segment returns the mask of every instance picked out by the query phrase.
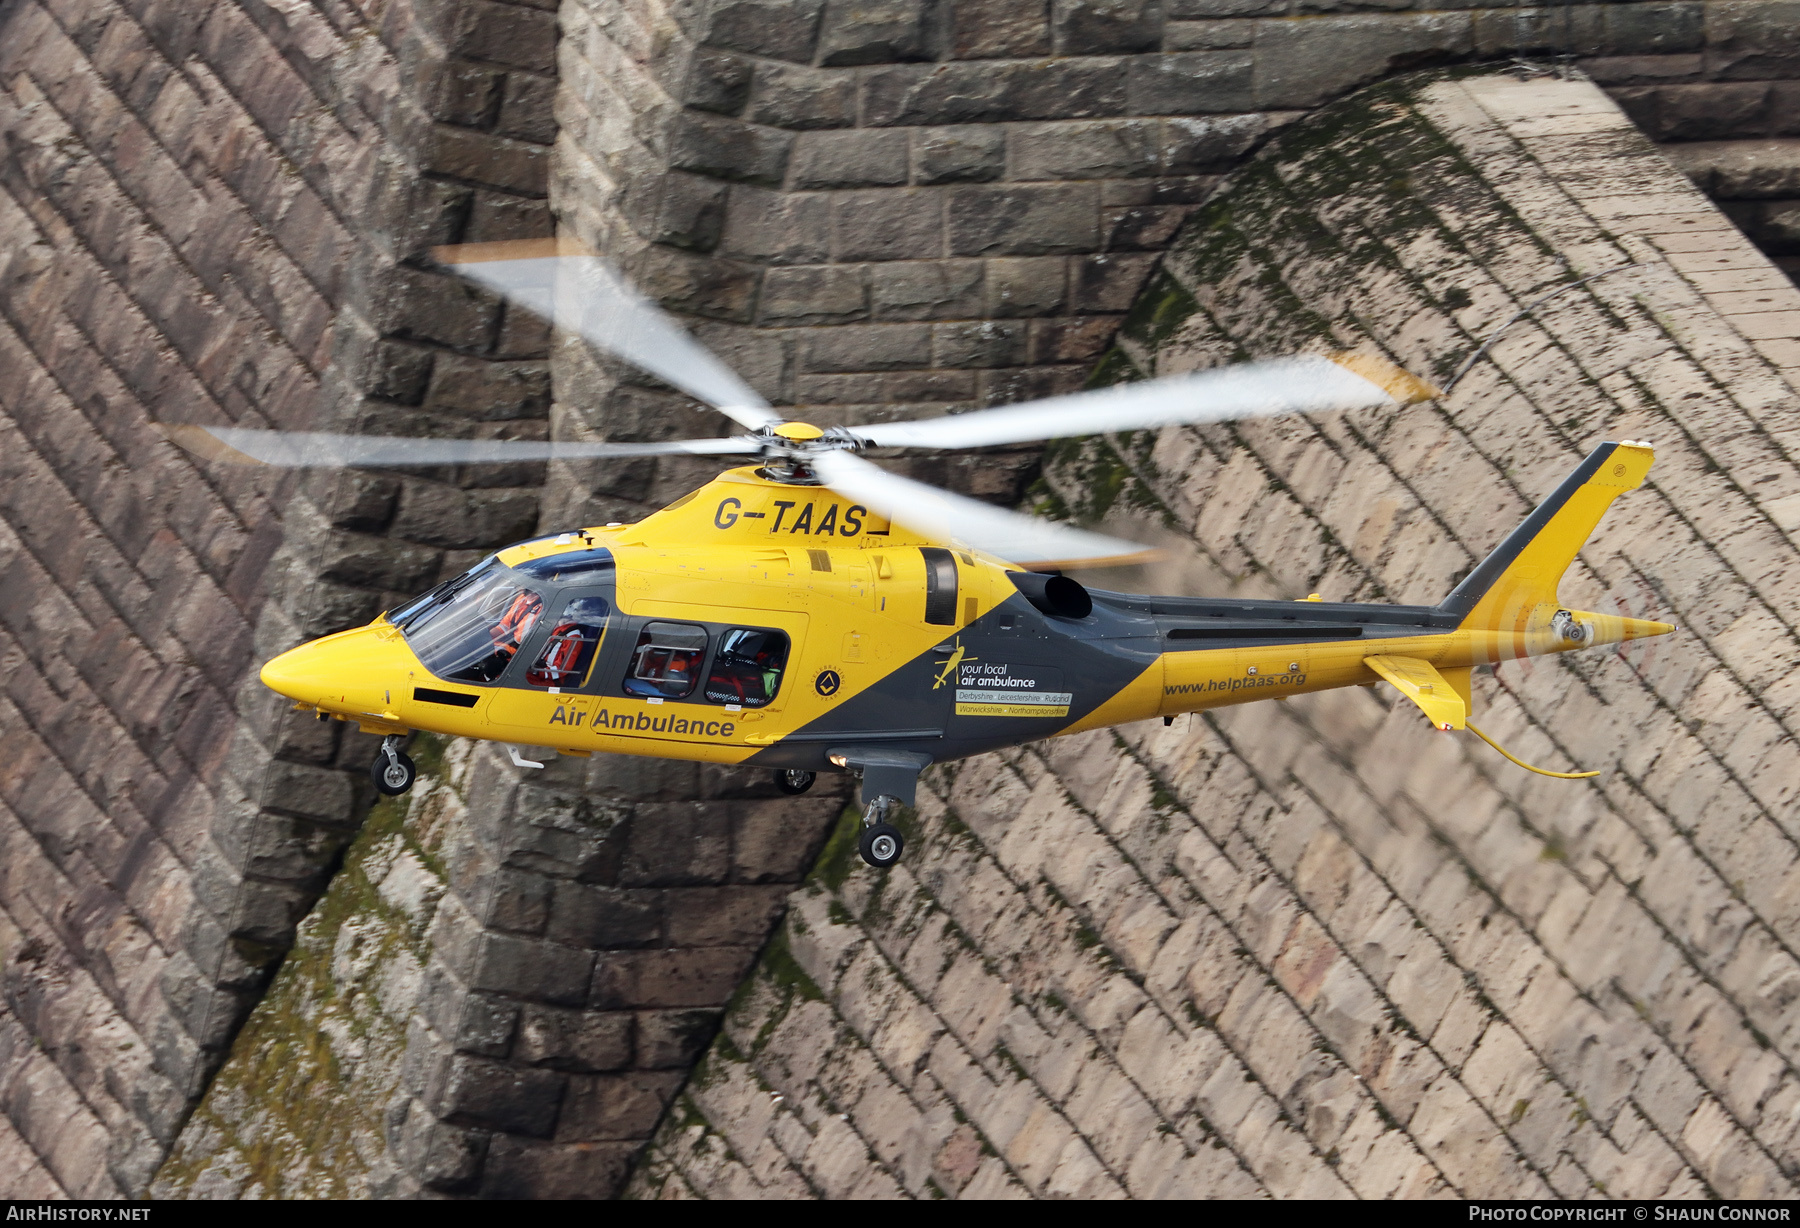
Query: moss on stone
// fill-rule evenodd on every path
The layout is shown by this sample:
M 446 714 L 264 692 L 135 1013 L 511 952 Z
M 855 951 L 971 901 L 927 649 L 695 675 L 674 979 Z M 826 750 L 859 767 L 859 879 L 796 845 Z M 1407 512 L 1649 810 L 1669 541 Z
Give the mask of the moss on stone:
M 383 1157 L 386 1113 L 397 1090 L 406 1029 L 426 959 L 425 936 L 444 886 L 434 835 L 443 832 L 445 812 L 461 807 L 460 781 L 472 744 L 451 750 L 444 739 L 421 735 L 411 753 L 421 767 L 419 783 L 408 797 L 382 799 L 347 850 L 341 870 L 297 931 L 296 941 L 156 1178 L 151 1191 L 157 1197 L 347 1198 L 368 1195 L 373 1172 Z

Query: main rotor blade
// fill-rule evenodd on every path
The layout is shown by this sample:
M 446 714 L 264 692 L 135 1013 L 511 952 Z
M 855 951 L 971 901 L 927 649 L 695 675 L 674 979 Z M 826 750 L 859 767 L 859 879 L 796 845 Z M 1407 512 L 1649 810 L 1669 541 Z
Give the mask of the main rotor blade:
M 511 440 L 458 440 L 280 431 L 185 425 L 160 428 L 172 441 L 209 460 L 294 468 L 319 467 L 440 465 L 678 454 L 715 455 L 757 454 L 760 441 L 750 437 L 631 443 Z
M 434 257 L 461 275 L 496 292 L 566 330 L 578 333 L 592 344 L 648 372 L 717 409 L 751 430 L 782 420 L 752 388 L 666 314 L 641 296 L 598 256 L 577 252 L 556 240 L 528 240 L 433 248 Z
M 857 436 L 876 446 L 964 448 L 1125 431 L 1177 424 L 1196 424 L 1288 414 L 1369 407 L 1431 399 L 1438 391 L 1383 359 L 1345 354 L 1328 357 L 1309 355 L 1252 363 L 950 416 L 852 428 Z
M 999 508 L 890 473 L 846 451 L 827 451 L 811 457 L 808 462 L 825 485 L 914 532 L 946 542 L 959 542 L 1009 561 L 1034 568 L 1070 568 L 1138 562 L 1157 557 L 1160 552 L 1138 544 L 1060 525 Z

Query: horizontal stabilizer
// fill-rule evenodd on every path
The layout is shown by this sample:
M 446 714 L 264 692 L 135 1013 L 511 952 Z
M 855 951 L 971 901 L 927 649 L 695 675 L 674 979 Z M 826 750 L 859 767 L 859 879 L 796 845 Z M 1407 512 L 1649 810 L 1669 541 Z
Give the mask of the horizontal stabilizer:
M 1364 659 L 1364 663 L 1418 706 L 1437 729 L 1445 731 L 1460 730 L 1466 726 L 1470 708 L 1469 687 L 1469 668 L 1453 669 L 1441 673 L 1427 661 L 1406 656 L 1372 656 Z

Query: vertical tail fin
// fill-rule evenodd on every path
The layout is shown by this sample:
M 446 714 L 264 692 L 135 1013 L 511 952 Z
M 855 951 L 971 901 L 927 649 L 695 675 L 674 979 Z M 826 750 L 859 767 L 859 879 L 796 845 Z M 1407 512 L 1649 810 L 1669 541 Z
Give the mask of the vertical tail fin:
M 1440 603 L 1439 609 L 1458 615 L 1462 630 L 1516 634 L 1548 627 L 1559 614 L 1557 591 L 1562 576 L 1615 498 L 1641 484 L 1654 458 L 1648 443 L 1602 443 L 1488 556 Z M 1640 634 L 1661 634 L 1665 624 L 1646 624 Z M 1608 639 L 1637 637 L 1629 634 Z

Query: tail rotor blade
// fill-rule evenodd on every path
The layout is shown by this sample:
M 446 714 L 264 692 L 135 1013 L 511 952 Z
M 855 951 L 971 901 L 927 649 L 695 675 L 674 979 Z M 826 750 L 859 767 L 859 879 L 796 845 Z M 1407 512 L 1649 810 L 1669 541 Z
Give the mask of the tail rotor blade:
M 599 257 L 553 239 L 437 247 L 433 256 L 460 274 L 649 373 L 717 409 L 751 430 L 782 420 L 752 388 L 666 314 L 640 295 Z
M 287 468 L 338 468 L 352 466 L 407 466 L 494 463 L 678 454 L 708 455 L 757 454 L 760 442 L 752 437 L 630 443 L 511 440 L 457 440 L 190 426 L 164 426 L 163 433 L 175 443 L 209 460 Z
M 1307 355 L 1253 363 L 939 418 L 856 427 L 855 434 L 873 446 L 967 448 L 1141 429 L 1178 424 L 1196 424 L 1270 416 L 1408 403 L 1437 396 L 1437 390 L 1381 358 L 1343 354 L 1330 357 Z
M 1060 525 L 996 507 L 890 473 L 844 450 L 816 454 L 809 462 L 820 479 L 834 491 L 863 504 L 915 533 L 943 542 L 961 542 L 973 548 L 1027 567 L 1064 569 L 1147 561 L 1161 553 L 1142 545 Z

